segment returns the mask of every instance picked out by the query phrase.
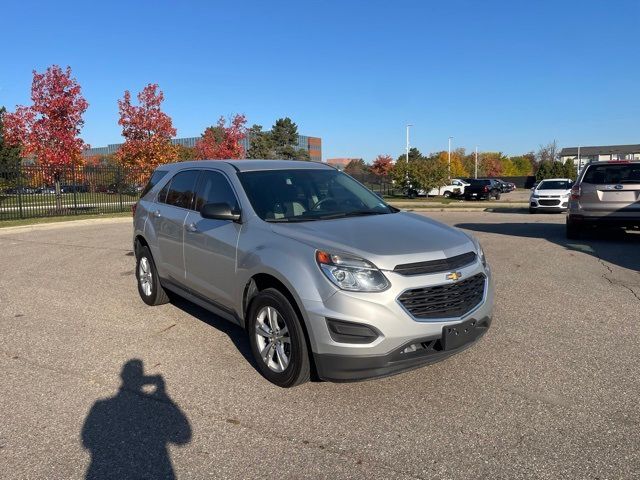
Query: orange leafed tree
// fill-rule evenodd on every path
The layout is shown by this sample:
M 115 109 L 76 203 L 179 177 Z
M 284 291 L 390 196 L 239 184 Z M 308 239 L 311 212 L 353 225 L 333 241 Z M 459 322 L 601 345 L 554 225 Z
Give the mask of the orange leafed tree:
M 388 177 L 391 173 L 393 169 L 393 158 L 389 155 L 378 155 L 374 161 L 372 165 L 371 170 L 374 174 L 380 177 Z
M 197 142 L 195 146 L 195 154 L 197 159 L 237 159 L 244 158 L 245 154 L 244 148 L 240 142 L 246 137 L 246 117 L 241 114 L 236 114 L 231 119 L 228 126 L 225 121 L 225 118 L 221 116 L 215 126 L 208 127 Z
M 22 145 L 22 157 L 35 157 L 38 164 L 46 167 L 47 176 L 53 175 L 59 168 L 82 163 L 82 151 L 89 146 L 78 136 L 84 124 L 83 115 L 89 105 L 82 95 L 80 86 L 76 79 L 71 76 L 71 68 L 67 66 L 65 70 L 54 64 L 43 73 L 39 73 L 34 70 L 31 92 L 32 106 L 17 106 L 15 113 L 6 113 L 4 117 L 5 139 L 9 145 Z
M 117 153 L 117 160 L 124 165 L 150 169 L 154 168 L 159 165 L 176 161 L 178 154 L 177 148 L 171 142 L 171 138 L 176 135 L 176 130 L 173 126 L 171 118 L 161 110 L 161 105 L 165 97 L 157 84 L 148 84 L 137 96 L 138 106 L 132 104 L 130 91 L 125 91 L 123 98 L 118 101 L 120 117 L 118 124 L 122 127 L 122 134 L 125 139 L 124 143 Z

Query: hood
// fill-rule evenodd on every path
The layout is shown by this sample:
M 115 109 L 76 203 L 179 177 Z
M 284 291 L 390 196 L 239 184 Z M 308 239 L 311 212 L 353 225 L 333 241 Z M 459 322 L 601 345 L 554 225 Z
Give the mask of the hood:
M 442 259 L 476 250 L 475 246 L 469 237 L 462 231 L 417 214 L 406 212 L 399 213 L 285 224 L 270 224 L 274 233 L 299 241 L 315 248 L 326 250 L 332 253 L 352 253 L 373 263 L 382 270 L 393 270 L 396 265 Z

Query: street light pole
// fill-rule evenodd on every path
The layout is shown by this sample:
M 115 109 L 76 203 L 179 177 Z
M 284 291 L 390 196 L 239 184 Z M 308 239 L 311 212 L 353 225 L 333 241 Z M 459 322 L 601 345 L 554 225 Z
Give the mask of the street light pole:
M 453 137 L 450 136 L 448 139 L 448 172 L 449 184 L 451 180 L 451 141 Z
M 409 130 L 411 126 L 414 126 L 411 124 L 407 124 L 406 127 L 406 160 L 408 164 L 409 156 Z
M 579 173 L 581 168 L 581 163 L 580 150 L 580 146 L 578 146 L 578 164 L 577 173 Z
M 476 145 L 475 150 L 475 167 L 474 178 L 476 178 L 477 180 L 478 174 L 478 148 Z

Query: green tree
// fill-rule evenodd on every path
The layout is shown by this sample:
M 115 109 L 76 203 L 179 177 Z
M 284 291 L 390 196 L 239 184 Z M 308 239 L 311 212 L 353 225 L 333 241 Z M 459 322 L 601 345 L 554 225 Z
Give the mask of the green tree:
M 563 177 L 572 179 L 574 181 L 577 177 L 577 170 L 575 165 L 573 161 L 572 160 L 568 160 L 564 163 L 563 168 Z
M 357 177 L 361 177 L 369 172 L 370 170 L 368 166 L 363 159 L 353 159 L 344 167 L 344 172 L 350 175 Z
M 298 160 L 309 160 L 309 153 L 304 149 L 298 148 L 298 134 L 297 125 L 288 117 L 277 119 L 270 133 L 270 138 L 273 150 L 274 158 L 278 158 Z
M 272 140 L 270 132 L 264 132 L 261 125 L 255 124 L 247 130 L 247 136 L 249 143 L 249 147 L 246 153 L 246 157 L 249 159 L 267 159 L 274 158 Z
M 535 155 L 531 152 L 523 155 L 510 157 L 510 159 L 513 164 L 515 173 L 513 174 L 516 176 L 527 176 L 532 174 L 533 170 L 533 164 L 535 159 Z
M 0 107 L 0 170 L 14 169 L 19 165 L 21 160 L 20 153 L 20 146 L 11 146 L 5 143 L 4 138 L 4 125 L 3 118 L 6 111 L 5 107 Z

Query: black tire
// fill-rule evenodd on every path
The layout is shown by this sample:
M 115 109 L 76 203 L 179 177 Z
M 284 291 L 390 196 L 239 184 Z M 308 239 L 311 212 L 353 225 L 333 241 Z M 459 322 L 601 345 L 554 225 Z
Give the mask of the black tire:
M 165 304 L 169 302 L 169 297 L 161 284 L 153 258 L 148 247 L 144 246 L 139 248 L 137 257 L 135 273 L 138 287 L 138 291 L 141 298 L 146 304 L 152 306 Z M 147 289 L 143 284 L 143 276 L 150 280 L 150 285 Z M 142 267 L 147 264 L 147 272 L 145 273 Z
M 447 191 L 445 191 L 443 195 L 445 199 L 446 198 L 450 198 L 451 196 L 451 192 Z
M 471 196 L 467 195 L 465 195 L 464 199 L 466 200 L 464 201 L 469 201 L 471 200 Z
M 529 208 L 529 212 L 530 214 L 534 214 L 538 211 L 534 208 L 529 207 L 531 208 Z
M 287 298 L 276 289 L 268 288 L 258 293 L 253 299 L 248 310 L 247 327 L 252 352 L 259 371 L 269 381 L 283 388 L 290 388 L 306 382 L 310 379 L 310 357 L 305 334 L 301 324 L 301 320 Z M 269 307 L 276 309 L 278 316 L 278 322 L 282 322 L 287 327 L 289 342 L 288 361 L 286 368 L 279 372 L 269 367 L 261 355 L 256 332 L 256 328 L 259 323 L 258 317 L 263 310 Z M 273 348 L 268 360 L 272 361 L 280 354 Z
M 501 194 L 499 191 L 495 193 L 495 198 L 496 200 L 500 200 L 501 196 Z
M 572 222 L 567 217 L 566 224 L 566 238 L 572 240 L 576 240 L 580 238 L 581 228 L 581 227 Z

